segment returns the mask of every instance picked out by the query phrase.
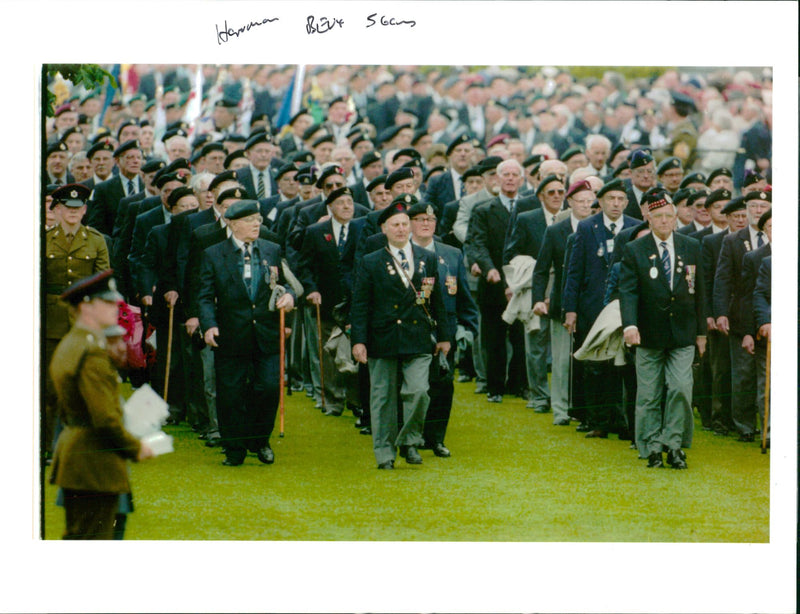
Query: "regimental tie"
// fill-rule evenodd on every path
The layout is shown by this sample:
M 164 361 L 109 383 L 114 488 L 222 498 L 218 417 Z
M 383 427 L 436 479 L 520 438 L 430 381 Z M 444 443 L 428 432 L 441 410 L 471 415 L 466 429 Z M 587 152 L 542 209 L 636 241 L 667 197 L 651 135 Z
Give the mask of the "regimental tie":
M 340 258 L 344 250 L 346 240 L 347 230 L 346 226 L 342 225 L 340 229 L 339 235 L 338 244 L 337 243 Z
M 660 245 L 662 249 L 661 259 L 662 265 L 668 284 L 671 288 L 671 261 L 667 243 L 662 241 Z
M 243 250 L 243 278 L 249 294 L 252 300 L 255 294 L 255 280 L 256 276 L 252 269 L 251 246 L 249 243 L 245 243 Z
M 760 230 L 757 234 L 757 247 L 761 248 L 764 244 L 763 234 L 765 234 L 761 231 Z
M 613 236 L 615 234 L 616 224 L 617 223 L 612 222 L 610 225 L 610 230 Z
M 135 191 L 134 185 L 132 179 L 128 179 L 127 189 L 127 193 L 126 196 L 130 196 L 134 194 L 134 189 Z
M 409 262 L 403 250 L 401 249 L 397 251 L 401 261 L 401 266 L 403 270 L 407 273 L 410 271 Z
M 258 199 L 261 199 L 265 197 L 265 186 L 263 176 L 263 171 L 259 171 L 258 175 L 257 196 Z
M 460 187 L 460 198 L 463 198 L 466 194 L 465 182 L 464 181 L 462 177 L 459 177 Z

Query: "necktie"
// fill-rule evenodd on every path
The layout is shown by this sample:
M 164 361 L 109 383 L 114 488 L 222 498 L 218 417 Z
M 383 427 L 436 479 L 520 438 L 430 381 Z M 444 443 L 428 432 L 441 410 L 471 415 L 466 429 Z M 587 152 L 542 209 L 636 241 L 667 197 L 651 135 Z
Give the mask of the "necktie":
M 556 219 L 556 215 L 554 213 L 551 217 L 551 223 L 555 223 Z
M 465 189 L 465 185 L 463 180 L 460 176 L 459 178 L 460 186 L 460 197 L 464 197 L 466 193 Z
M 252 262 L 250 244 L 245 243 L 243 251 L 243 257 L 244 265 L 243 278 L 249 294 L 251 298 L 254 296 L 255 280 L 255 276 L 253 273 L 251 264 Z
M 663 269 L 668 283 L 671 288 L 671 264 L 670 255 L 667 246 L 667 242 L 661 242 L 660 245 L 662 249 L 661 260 Z
M 757 247 L 761 247 L 764 245 L 763 232 L 759 231 L 757 234 Z
M 613 235 L 615 232 L 616 225 L 613 221 L 610 225 L 610 230 Z
M 265 188 L 263 178 L 263 171 L 258 173 L 257 197 L 259 199 L 265 198 Z
M 130 196 L 130 195 L 134 194 L 134 185 L 132 179 L 128 179 L 127 189 L 127 193 L 126 196 Z
M 68 245 L 72 245 L 71 244 L 73 240 L 74 236 L 72 233 L 66 233 L 65 236 L 66 242 L 67 240 Z
M 403 250 L 401 249 L 397 251 L 401 261 L 401 266 L 405 272 L 409 272 L 409 263 L 407 258 Z
M 340 257 L 341 257 L 345 245 L 346 239 L 346 227 L 342 226 L 340 230 L 338 244 L 338 249 Z

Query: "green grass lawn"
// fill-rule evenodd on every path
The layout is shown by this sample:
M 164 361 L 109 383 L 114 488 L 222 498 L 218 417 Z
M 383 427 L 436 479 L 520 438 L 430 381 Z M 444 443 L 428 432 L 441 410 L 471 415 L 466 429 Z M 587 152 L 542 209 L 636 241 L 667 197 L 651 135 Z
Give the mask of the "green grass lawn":
M 520 399 L 506 397 L 502 405 L 490 404 L 468 384 L 456 384 L 456 397 L 446 442 L 454 455 L 442 460 L 423 450 L 424 464 L 412 467 L 399 458 L 394 471 L 377 471 L 369 437 L 360 435 L 349 412 L 338 418 L 324 416 L 303 393 L 287 397 L 285 438 L 272 437 L 277 463 L 267 467 L 250 454 L 242 467 L 223 467 L 220 449 L 208 449 L 185 424 L 164 429 L 175 438 L 175 452 L 131 467 L 136 510 L 128 520 L 126 540 L 296 540 L 677 542 L 769 542 L 769 455 L 762 455 L 757 444 L 744 444 L 696 429 L 693 448 L 687 451 L 689 470 L 648 469 L 627 441 L 586 439 L 572 427 L 552 427 L 552 414 L 533 414 Z M 63 530 L 63 509 L 55 506 L 56 487 L 46 484 L 44 495 L 45 538 L 59 539 Z

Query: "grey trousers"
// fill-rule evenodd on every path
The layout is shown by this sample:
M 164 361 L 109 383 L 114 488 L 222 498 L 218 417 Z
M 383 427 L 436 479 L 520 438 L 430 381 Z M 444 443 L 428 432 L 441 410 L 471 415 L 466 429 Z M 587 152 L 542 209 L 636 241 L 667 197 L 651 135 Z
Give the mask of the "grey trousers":
M 553 423 L 569 418 L 568 412 L 569 406 L 569 379 L 570 357 L 570 334 L 559 321 L 554 320 L 549 322 L 552 359 L 550 390 L 550 402 L 553 413 Z
M 550 319 L 542 317 L 540 321 L 540 329 L 525 333 L 526 371 L 529 393 L 529 399 L 533 401 L 535 409 L 547 409 L 551 403 L 547 377 L 547 363 L 550 346 Z
M 368 362 L 371 382 L 370 401 L 371 423 L 374 453 L 378 464 L 395 460 L 397 446 L 421 446 L 424 442 L 422 432 L 429 403 L 429 370 L 432 356 L 428 354 L 399 358 L 369 358 Z M 403 412 L 403 427 L 398 431 L 398 422 L 397 409 L 401 401 Z M 398 374 L 402 379 L 400 390 L 400 399 L 397 398 Z
M 206 346 L 200 353 L 203 370 L 203 387 L 207 411 L 208 421 L 207 435 L 209 439 L 219 437 L 219 428 L 217 416 L 216 401 L 216 375 L 214 363 L 214 354 L 210 346 Z
M 767 345 L 765 340 L 760 340 L 755 342 L 755 358 L 757 382 L 756 400 L 759 419 L 759 426 L 763 433 L 764 423 L 764 417 L 766 401 L 766 389 L 769 384 L 767 380 L 766 368 L 767 358 Z M 769 438 L 770 432 L 770 420 L 768 415 L 767 424 L 767 433 Z
M 321 400 L 321 384 L 319 354 L 316 319 L 316 306 L 307 303 L 304 307 L 304 327 L 306 346 L 306 351 L 308 358 L 311 377 L 311 382 L 313 386 L 313 394 L 315 401 L 319 403 Z
M 692 422 L 688 421 L 692 414 L 692 365 L 694 354 L 694 346 L 690 346 L 668 350 L 644 348 L 640 346 L 636 348 L 637 397 L 636 402 L 636 440 L 640 456 L 646 457 L 655 452 L 680 449 L 687 436 L 686 430 Z M 665 408 L 662 416 L 661 401 L 665 383 L 667 387 Z

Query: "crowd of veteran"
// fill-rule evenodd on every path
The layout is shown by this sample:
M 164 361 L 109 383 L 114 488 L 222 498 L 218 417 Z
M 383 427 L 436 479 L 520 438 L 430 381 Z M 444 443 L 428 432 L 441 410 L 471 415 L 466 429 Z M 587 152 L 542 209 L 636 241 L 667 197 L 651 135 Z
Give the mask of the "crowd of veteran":
M 716 436 L 769 445 L 769 424 L 764 422 L 770 328 L 772 79 L 769 69 L 662 71 L 640 79 L 609 70 L 595 77 L 577 77 L 567 69 L 522 67 L 489 69 L 373 66 L 307 66 L 301 108 L 287 107 L 295 66 L 126 65 L 122 88 L 87 90 L 53 76 L 46 84 L 58 99 L 44 126 L 42 194 L 43 216 L 43 457 L 67 494 L 68 534 L 91 530 L 69 520 L 84 490 L 106 492 L 105 516 L 92 521 L 106 530 L 114 496 L 128 488 L 123 475 L 108 485 L 83 482 L 72 454 L 86 429 L 103 428 L 114 458 L 144 458 L 148 453 L 117 428 L 115 396 L 109 387 L 102 413 L 87 398 L 75 404 L 73 379 L 93 367 L 111 382 L 110 365 L 100 355 L 102 323 L 86 314 L 113 293 L 73 284 L 113 269 L 122 308 L 141 314 L 140 335 L 128 346 L 145 354 L 144 363 L 121 371 L 134 388 L 148 382 L 169 404 L 168 426 L 186 423 L 226 466 L 277 462 L 271 444 L 281 389 L 301 395 L 331 419 L 352 419 L 358 433 L 372 437 L 375 465 L 383 470 L 452 456 L 446 438 L 449 421 L 459 419 L 453 384 L 470 382 L 487 411 L 511 397 L 523 398 L 526 413 L 595 440 L 625 439 L 643 467 L 687 469 L 695 422 Z

